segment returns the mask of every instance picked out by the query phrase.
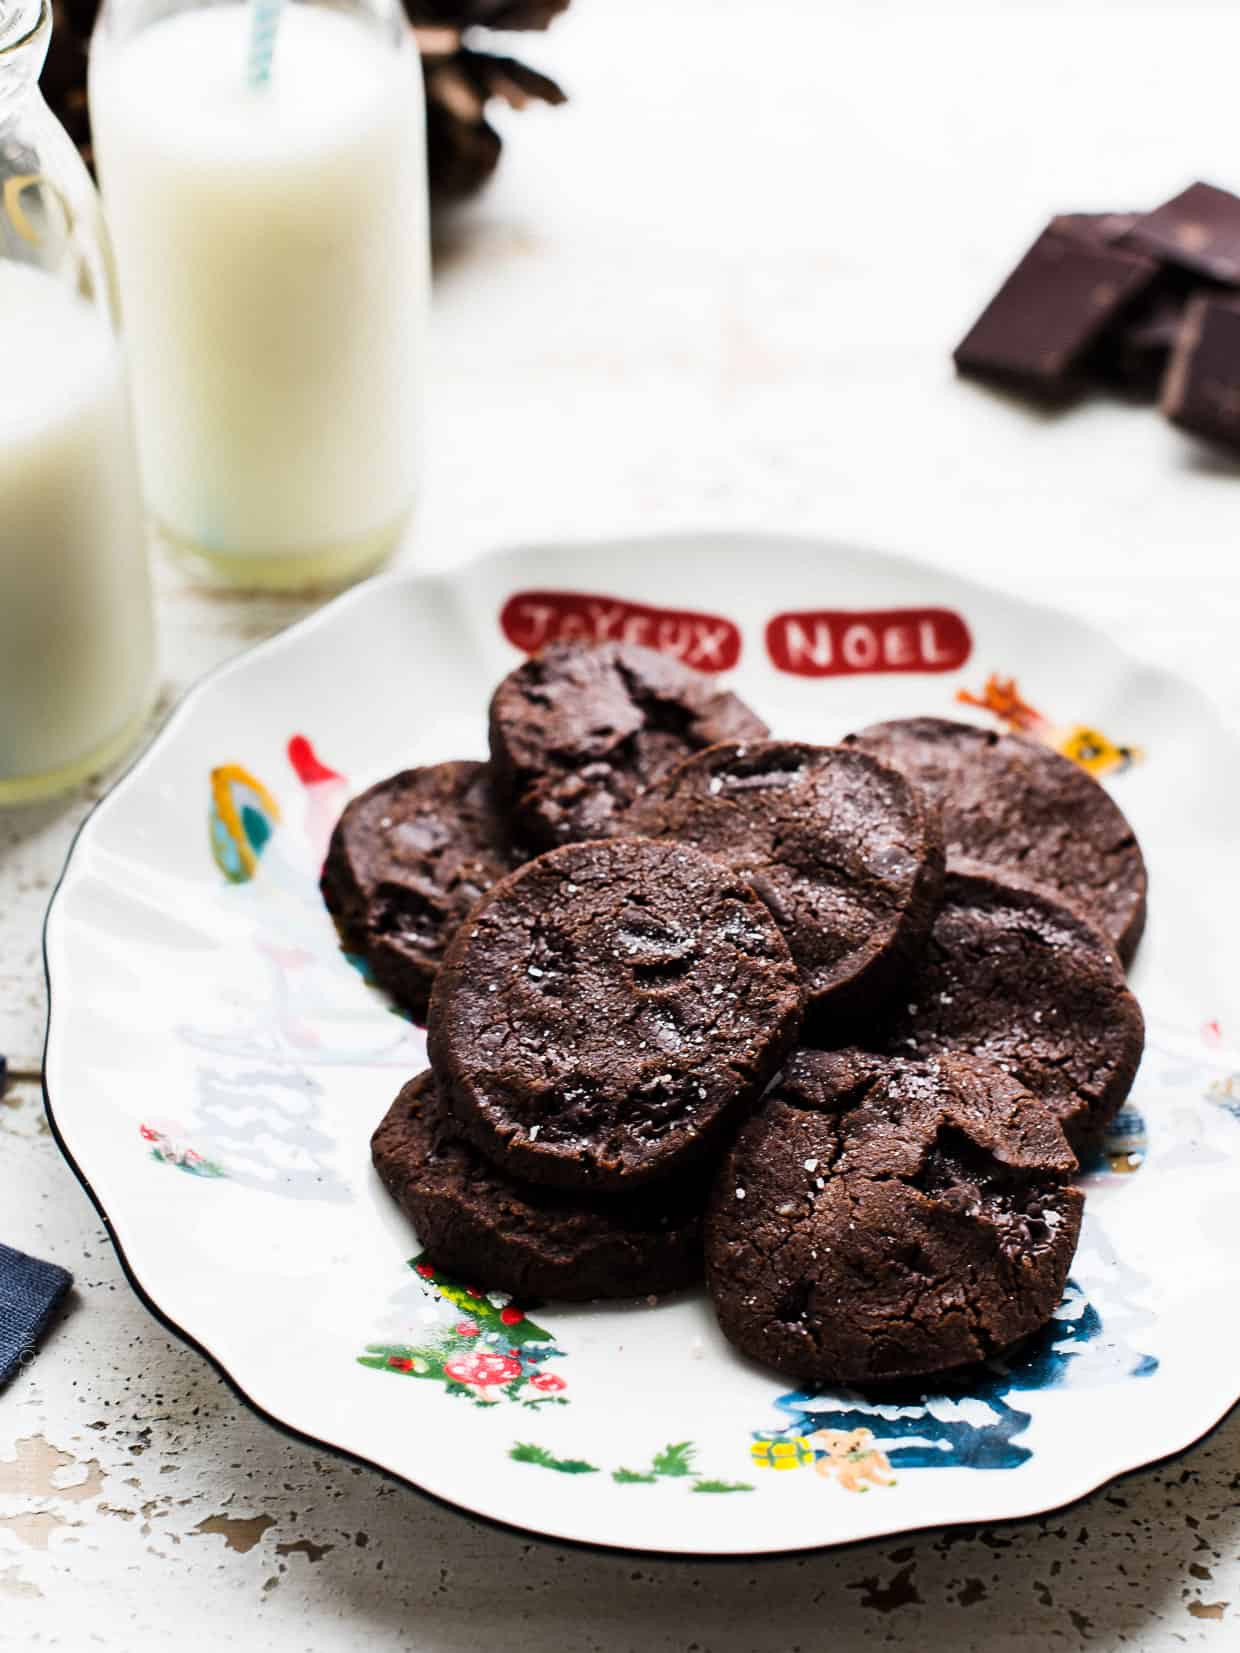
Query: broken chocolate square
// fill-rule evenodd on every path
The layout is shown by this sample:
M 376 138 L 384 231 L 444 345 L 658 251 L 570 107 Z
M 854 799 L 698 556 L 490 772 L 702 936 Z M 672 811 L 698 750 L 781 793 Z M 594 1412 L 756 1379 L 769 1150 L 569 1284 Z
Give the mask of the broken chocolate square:
M 1157 400 L 1182 325 L 1187 304 L 1194 296 L 1210 294 L 1220 290 L 1202 283 L 1187 284 L 1168 279 L 1165 271 L 1135 306 L 1104 333 L 1090 359 L 1089 370 L 1106 387 L 1149 401 Z
M 1202 287 L 1200 280 L 1178 269 L 1164 269 L 1139 298 L 1103 330 L 1085 365 L 1089 377 L 1109 389 L 1148 400 L 1156 400 L 1188 298 Z M 1099 246 L 1121 243 L 1140 219 L 1138 214 L 1123 212 L 1074 212 L 1057 215 L 1048 227 L 1056 233 L 1074 236 Z
M 1240 196 L 1199 181 L 1152 212 L 1140 217 L 1124 238 L 1124 246 L 1166 263 L 1190 270 L 1225 284 L 1240 285 Z
M 1083 363 L 1105 328 L 1124 312 L 1152 285 L 1158 267 L 1149 259 L 1102 240 L 1046 229 L 1014 270 L 953 355 L 959 372 L 1002 383 L 1047 400 L 1061 398 L 1073 389 Z
M 1189 301 L 1166 378 L 1161 405 L 1166 416 L 1181 428 L 1240 450 L 1240 306 L 1235 301 L 1201 297 Z
M 1106 212 L 1074 212 L 1055 215 L 1048 227 L 1050 231 L 1060 234 L 1074 235 L 1092 242 L 1107 244 L 1119 241 L 1133 229 L 1141 215 L 1134 213 Z

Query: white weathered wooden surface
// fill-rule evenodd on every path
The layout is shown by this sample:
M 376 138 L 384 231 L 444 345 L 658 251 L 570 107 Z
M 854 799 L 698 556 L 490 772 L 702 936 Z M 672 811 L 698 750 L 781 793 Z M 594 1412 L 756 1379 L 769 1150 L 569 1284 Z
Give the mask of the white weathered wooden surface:
M 408 561 L 447 562 L 501 543 L 709 525 L 821 532 L 912 552 L 1091 614 L 1142 654 L 1192 674 L 1234 714 L 1240 703 L 1240 470 L 1193 450 L 1148 411 L 1101 404 L 1047 419 L 952 380 L 947 352 L 980 302 L 1051 209 L 1151 204 L 1199 174 L 1240 187 L 1234 79 L 1240 21 L 1228 0 L 959 0 L 927 7 L 914 0 L 576 0 L 573 16 L 526 52 L 560 73 L 575 96 L 569 110 L 521 116 L 497 187 L 447 229 L 440 252 L 425 503 Z M 1232 1647 L 1240 1624 L 1240 1422 L 1232 1420 L 1184 1461 L 1131 1478 L 1070 1511 L 1008 1530 L 927 1535 L 794 1562 L 701 1568 L 576 1554 L 481 1529 L 375 1476 L 283 1439 L 248 1414 L 201 1359 L 166 1335 L 128 1291 L 99 1222 L 47 1136 L 37 1090 L 43 1011 L 38 924 L 87 794 L 59 807 L 0 816 L 0 1045 L 18 1076 L 0 1107 L 0 1236 L 76 1271 L 74 1305 L 36 1360 L 0 1398 L 0 1646 L 128 1651 L 227 1639 L 246 1649 L 470 1649 L 743 1650 L 885 1645 L 914 1650 Z M 307 611 L 305 602 L 209 596 L 160 571 L 167 700 L 213 663 Z

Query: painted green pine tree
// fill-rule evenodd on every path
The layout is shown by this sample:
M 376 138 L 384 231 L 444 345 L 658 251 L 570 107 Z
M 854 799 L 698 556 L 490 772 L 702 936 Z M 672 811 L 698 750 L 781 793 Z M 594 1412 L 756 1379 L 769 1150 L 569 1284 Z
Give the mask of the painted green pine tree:
M 652 1469 L 657 1476 L 678 1477 L 688 1476 L 694 1474 L 693 1463 L 696 1450 L 692 1442 L 685 1441 L 668 1445 L 655 1455 L 652 1464 Z
M 669 1444 L 654 1454 L 649 1469 L 637 1470 L 621 1467 L 611 1471 L 611 1480 L 618 1485 L 656 1484 L 666 1480 L 691 1480 L 690 1491 L 696 1493 L 726 1493 L 754 1491 L 751 1483 L 699 1477 L 694 1467 L 696 1448 L 691 1441 Z M 510 1449 L 509 1455 L 514 1461 L 566 1473 L 595 1472 L 598 1467 L 582 1460 L 562 1459 L 536 1443 L 522 1442 Z
M 598 1466 L 581 1459 L 559 1458 L 543 1447 L 535 1443 L 521 1442 L 510 1448 L 509 1457 L 516 1462 L 530 1464 L 568 1474 L 599 1473 Z

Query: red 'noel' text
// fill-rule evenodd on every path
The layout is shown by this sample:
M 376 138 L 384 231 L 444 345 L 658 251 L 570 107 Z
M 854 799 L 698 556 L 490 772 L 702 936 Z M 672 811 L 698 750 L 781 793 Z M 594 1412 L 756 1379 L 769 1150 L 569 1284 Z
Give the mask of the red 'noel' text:
M 817 677 L 870 673 L 922 673 L 955 671 L 964 665 L 972 652 L 972 639 L 964 619 L 954 611 L 938 608 L 866 611 L 816 610 L 779 613 L 770 620 L 766 629 L 766 645 L 771 661 L 778 670 L 800 676 Z
M 500 624 L 505 636 L 516 647 L 530 654 L 554 640 L 627 642 L 659 650 L 702 672 L 721 672 L 735 668 L 741 654 L 741 636 L 736 624 L 725 618 L 700 612 L 649 606 L 624 599 L 585 593 L 545 591 L 522 591 L 508 598 L 501 611 Z

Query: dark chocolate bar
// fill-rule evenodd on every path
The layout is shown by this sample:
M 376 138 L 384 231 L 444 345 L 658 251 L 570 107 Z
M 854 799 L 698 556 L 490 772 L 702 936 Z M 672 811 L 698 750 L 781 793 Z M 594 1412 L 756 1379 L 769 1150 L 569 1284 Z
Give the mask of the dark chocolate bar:
M 1145 293 L 1103 330 L 1086 364 L 1089 377 L 1110 389 L 1148 400 L 1156 401 L 1178 333 L 1187 299 L 1202 288 L 1200 280 L 1179 269 L 1162 269 Z M 1076 236 L 1097 245 L 1121 245 L 1142 217 L 1132 212 L 1075 212 L 1056 215 L 1049 227 L 1057 233 Z
M 1048 401 L 1061 398 L 1073 390 L 1081 368 L 1104 330 L 1135 303 L 1154 281 L 1158 268 L 1152 260 L 1096 237 L 1047 229 L 1027 252 L 953 355 L 960 373 L 1002 383 Z
M 1183 322 L 1185 308 L 1194 291 L 1186 291 L 1160 277 L 1136 306 L 1103 334 L 1089 363 L 1091 372 L 1107 387 L 1150 401 L 1156 401 Z
M 1141 215 L 1135 213 L 1117 212 L 1074 212 L 1055 215 L 1048 227 L 1050 231 L 1060 234 L 1074 235 L 1095 243 L 1111 244 L 1122 240 L 1135 226 Z
M 1234 300 L 1200 297 L 1189 301 L 1165 381 L 1161 406 L 1167 417 L 1179 427 L 1240 451 L 1240 305 Z
M 1186 269 L 1227 285 L 1240 285 L 1240 196 L 1199 181 L 1149 214 L 1139 217 L 1122 241 L 1124 246 L 1157 260 Z

